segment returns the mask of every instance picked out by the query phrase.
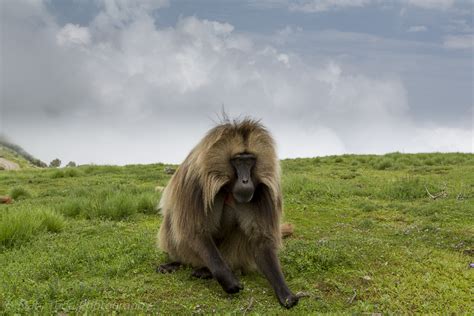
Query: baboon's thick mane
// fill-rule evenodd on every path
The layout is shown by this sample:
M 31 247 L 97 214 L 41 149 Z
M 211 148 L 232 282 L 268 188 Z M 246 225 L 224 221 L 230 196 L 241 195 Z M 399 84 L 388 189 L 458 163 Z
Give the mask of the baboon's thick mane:
M 189 198 L 190 189 L 195 189 L 190 183 L 199 183 L 202 190 L 203 211 L 205 212 L 212 207 L 214 199 L 219 190 L 233 179 L 234 171 L 230 159 L 238 153 L 250 153 L 256 155 L 256 163 L 254 167 L 254 172 L 258 177 L 257 181 L 268 187 L 272 197 L 279 196 L 280 189 L 279 185 L 280 179 L 279 163 L 276 154 L 274 141 L 267 129 L 257 120 L 248 118 L 231 120 L 226 118 L 219 124 L 210 130 L 207 134 L 195 147 L 190 153 L 172 178 L 162 199 L 161 208 L 166 207 L 166 200 L 172 201 L 179 204 Z
M 199 172 L 204 193 L 204 198 L 208 207 L 212 206 L 212 201 L 215 196 L 222 186 L 231 181 L 234 175 L 234 171 L 229 160 L 237 154 L 244 153 L 250 153 L 256 155 L 256 164 L 254 168 L 255 173 L 258 177 L 257 181 L 264 184 L 270 188 L 277 190 L 274 183 L 279 183 L 279 178 L 275 179 L 279 174 L 278 160 L 276 154 L 274 141 L 267 129 L 257 120 L 247 118 L 239 120 L 225 121 L 211 130 L 201 142 L 193 151 L 190 156 L 196 152 L 198 164 L 201 168 Z

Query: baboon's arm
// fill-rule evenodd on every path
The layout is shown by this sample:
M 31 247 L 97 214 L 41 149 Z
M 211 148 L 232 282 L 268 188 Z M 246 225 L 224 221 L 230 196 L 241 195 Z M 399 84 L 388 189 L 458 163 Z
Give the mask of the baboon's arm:
M 298 303 L 299 297 L 293 294 L 288 287 L 285 281 L 276 252 L 270 245 L 265 245 L 260 248 L 260 251 L 257 251 L 255 258 L 257 266 L 262 273 L 267 279 L 273 288 L 276 294 L 281 305 L 287 308 L 290 308 Z
M 243 288 L 235 277 L 227 264 L 223 259 L 222 256 L 214 242 L 211 236 L 205 235 L 194 239 L 194 248 L 206 265 L 211 272 L 213 276 L 227 293 L 235 293 L 239 292 Z

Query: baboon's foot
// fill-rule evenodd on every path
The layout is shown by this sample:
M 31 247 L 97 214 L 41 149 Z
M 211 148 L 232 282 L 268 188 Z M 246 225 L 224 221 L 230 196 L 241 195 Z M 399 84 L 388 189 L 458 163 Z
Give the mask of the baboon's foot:
M 193 270 L 191 275 L 194 277 L 202 279 L 210 279 L 213 277 L 211 272 L 207 267 L 203 267 L 201 268 L 197 268 Z
M 181 264 L 180 262 L 169 262 L 171 263 L 163 264 L 159 265 L 156 269 L 156 272 L 165 273 L 170 273 L 174 272 L 180 268 Z

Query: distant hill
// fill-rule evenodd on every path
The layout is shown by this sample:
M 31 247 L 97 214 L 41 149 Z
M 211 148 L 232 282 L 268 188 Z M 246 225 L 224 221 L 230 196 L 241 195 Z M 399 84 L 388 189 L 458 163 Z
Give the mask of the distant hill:
M 28 153 L 24 149 L 19 146 L 8 141 L 4 138 L 0 136 L 0 169 L 16 169 L 40 167 L 47 167 L 47 164 Z

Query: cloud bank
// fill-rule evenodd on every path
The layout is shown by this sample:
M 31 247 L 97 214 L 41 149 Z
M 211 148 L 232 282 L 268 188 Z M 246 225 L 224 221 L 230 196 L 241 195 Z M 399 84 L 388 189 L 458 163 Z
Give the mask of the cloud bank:
M 164 1 L 135 2 L 122 0 L 103 0 L 99 14 L 87 25 L 68 24 L 59 25 L 41 2 L 17 1 L 4 3 L 2 62 L 2 129 L 6 134 L 43 160 L 50 160 L 56 157 L 81 163 L 146 163 L 159 161 L 180 162 L 213 122 L 222 107 L 232 116 L 248 115 L 262 119 L 276 137 L 281 158 L 348 153 L 370 153 L 436 151 L 459 151 L 472 152 L 472 129 L 437 126 L 420 126 L 411 117 L 405 84 L 397 75 L 381 73 L 377 76 L 353 71 L 330 57 L 320 61 L 307 60 L 296 53 L 275 48 L 270 41 L 255 41 L 252 36 L 239 32 L 231 24 L 203 19 L 193 16 L 181 17 L 174 27 L 158 27 L 152 13 L 168 4 Z
M 333 10 L 337 10 L 351 8 L 361 8 L 366 6 L 375 5 L 387 6 L 398 5 L 407 6 L 421 9 L 436 10 L 447 10 L 451 8 L 455 5 L 455 0 L 396 0 L 392 1 L 374 0 L 249 0 L 254 6 L 267 7 L 285 7 L 292 11 L 308 13 L 315 13 Z
M 474 35 L 470 34 L 465 34 L 467 35 L 454 35 L 446 36 L 444 40 L 444 47 L 448 48 L 449 49 L 471 49 L 471 51 L 474 47 Z

